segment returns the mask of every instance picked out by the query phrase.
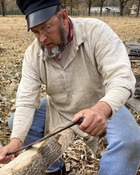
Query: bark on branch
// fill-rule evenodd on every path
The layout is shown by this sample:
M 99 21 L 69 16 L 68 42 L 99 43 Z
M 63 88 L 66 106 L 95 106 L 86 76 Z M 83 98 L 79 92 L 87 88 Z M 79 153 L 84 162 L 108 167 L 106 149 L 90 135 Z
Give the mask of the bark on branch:
M 68 129 L 50 138 L 49 139 L 36 144 L 31 148 L 30 149 L 25 151 L 22 153 L 12 161 L 0 169 L 0 175 L 42 175 L 47 168 L 65 152 L 70 145 L 74 142 L 75 136 L 74 132 L 70 129 Z

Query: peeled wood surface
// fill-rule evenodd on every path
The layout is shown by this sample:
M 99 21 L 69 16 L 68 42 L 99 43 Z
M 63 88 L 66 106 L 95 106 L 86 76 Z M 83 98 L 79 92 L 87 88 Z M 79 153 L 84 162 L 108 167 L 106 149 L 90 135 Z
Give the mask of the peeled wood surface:
M 65 152 L 69 146 L 71 144 L 74 142 L 75 136 L 74 132 L 70 129 L 68 129 L 55 136 L 54 136 L 50 138 L 49 139 L 36 144 L 33 147 L 26 151 L 22 153 L 12 161 L 6 165 L 1 168 L 0 169 L 0 175 L 42 175 L 47 168 Z

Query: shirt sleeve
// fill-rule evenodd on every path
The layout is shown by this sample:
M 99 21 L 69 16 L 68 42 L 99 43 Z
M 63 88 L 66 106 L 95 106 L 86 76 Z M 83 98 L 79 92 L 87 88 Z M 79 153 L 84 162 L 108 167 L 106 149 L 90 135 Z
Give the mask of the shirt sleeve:
M 129 90 L 122 87 L 118 87 L 114 88 L 109 91 L 108 92 L 104 97 L 99 100 L 99 101 L 103 101 L 105 102 L 111 107 L 112 111 L 112 116 L 116 111 L 117 113 L 117 111 L 121 106 L 125 104 L 126 100 L 130 97 L 131 93 Z
M 95 56 L 98 69 L 99 73 L 101 74 L 103 78 L 103 82 L 105 89 L 105 96 L 99 101 L 104 101 L 108 103 L 111 107 L 112 109 L 112 113 L 115 113 L 134 93 L 135 89 L 135 78 L 132 71 L 130 61 L 125 47 L 123 43 L 117 35 L 110 27 L 103 23 L 102 23 L 99 30 L 97 37 L 97 40 L 95 48 Z
M 31 47 L 29 47 L 26 52 L 25 55 L 23 62 L 22 71 L 22 75 L 20 83 L 18 89 L 16 99 L 16 110 L 14 116 L 14 120 L 12 132 L 11 136 L 11 140 L 13 138 L 19 138 L 23 143 L 31 126 L 33 119 L 35 111 L 35 109 L 39 107 L 40 101 L 40 93 L 41 81 L 39 75 L 39 74 L 37 71 L 37 67 L 35 62 L 33 59 L 33 57 Z
M 23 143 L 31 126 L 33 120 L 35 109 L 28 108 L 26 107 L 18 107 L 16 110 L 14 118 L 13 128 L 12 130 L 11 139 L 14 138 L 19 138 L 22 142 Z

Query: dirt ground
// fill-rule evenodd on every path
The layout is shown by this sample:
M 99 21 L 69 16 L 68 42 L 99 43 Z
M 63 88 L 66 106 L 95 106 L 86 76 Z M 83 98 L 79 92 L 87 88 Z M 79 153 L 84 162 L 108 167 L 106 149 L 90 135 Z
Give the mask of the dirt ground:
M 10 131 L 7 125 L 8 120 L 10 115 L 14 112 L 15 108 L 15 97 L 18 84 L 20 80 L 21 74 L 21 69 L 24 51 L 34 38 L 30 32 L 27 32 L 25 19 L 21 16 L 16 17 L 15 15 L 11 17 L 0 17 L 0 77 L 0 135 L 0 142 L 3 146 L 9 141 Z M 104 139 L 100 139 L 100 144 L 97 156 L 95 157 L 85 144 L 83 143 L 82 139 L 77 137 L 73 145 L 63 154 L 66 164 L 67 170 L 69 171 L 69 175 L 97 175 L 99 167 L 99 162 L 103 152 L 105 148 L 105 144 Z M 129 41 L 133 42 L 137 42 L 140 38 L 140 18 L 126 17 L 104 17 L 99 18 L 104 21 L 112 27 L 115 32 L 119 35 L 123 42 Z M 140 74 L 140 61 L 131 61 L 134 74 Z M 135 112 L 136 111 L 131 110 L 135 117 L 136 121 L 140 124 L 140 114 Z M 42 94 L 44 94 L 44 90 L 42 88 Z M 140 175 L 140 169 L 137 174 Z

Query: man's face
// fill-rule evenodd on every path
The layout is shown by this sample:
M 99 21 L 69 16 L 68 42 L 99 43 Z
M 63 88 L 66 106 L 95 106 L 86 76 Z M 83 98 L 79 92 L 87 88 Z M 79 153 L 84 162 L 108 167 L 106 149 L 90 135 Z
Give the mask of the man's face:
M 44 56 L 49 57 L 54 57 L 62 52 L 65 48 L 68 41 L 67 42 L 67 37 L 68 33 L 66 29 L 64 23 L 63 25 L 62 15 L 56 14 L 48 21 L 32 28 L 31 31 L 34 33 L 38 40 L 41 46 L 42 49 L 43 47 L 44 55 Z

